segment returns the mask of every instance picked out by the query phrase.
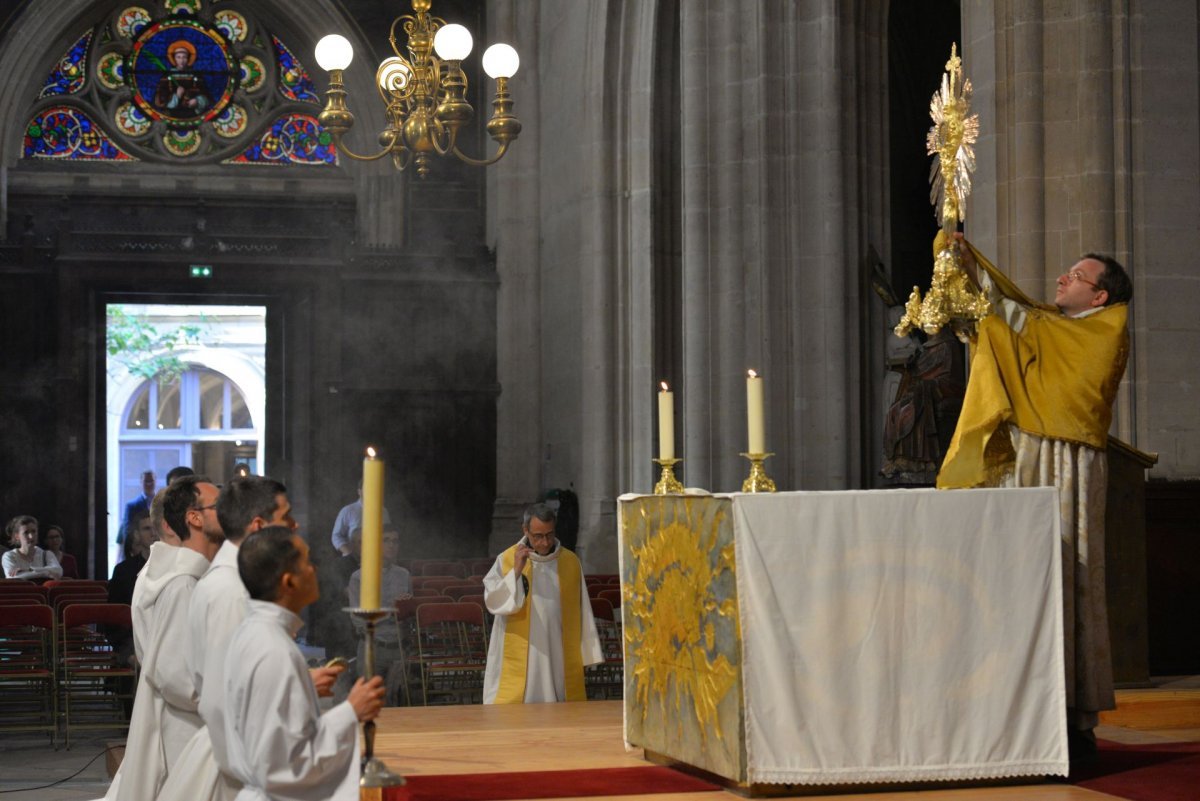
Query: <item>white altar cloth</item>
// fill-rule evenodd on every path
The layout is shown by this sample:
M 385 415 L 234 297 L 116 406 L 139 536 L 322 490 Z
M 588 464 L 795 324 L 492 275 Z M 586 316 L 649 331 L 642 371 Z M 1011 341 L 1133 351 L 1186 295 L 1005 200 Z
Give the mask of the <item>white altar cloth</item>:
M 747 775 L 750 783 L 832 784 L 977 779 L 1067 774 L 1059 521 L 1057 489 L 1016 489 L 805 492 L 732 496 L 741 633 Z

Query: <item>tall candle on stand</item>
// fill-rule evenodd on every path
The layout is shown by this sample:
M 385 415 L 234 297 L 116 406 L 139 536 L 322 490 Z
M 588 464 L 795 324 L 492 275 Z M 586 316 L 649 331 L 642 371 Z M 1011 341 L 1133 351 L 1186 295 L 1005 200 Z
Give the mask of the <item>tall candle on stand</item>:
M 658 396 L 659 430 L 659 460 L 675 459 L 674 430 L 673 393 L 669 390 L 667 384 L 664 380 L 661 384 L 661 390 Z
M 381 601 L 382 541 L 384 474 L 384 462 L 376 456 L 374 448 L 369 447 L 363 463 L 362 496 L 363 510 L 362 523 L 361 582 L 359 609 L 379 609 Z
M 747 394 L 748 454 L 766 454 L 765 443 L 764 415 L 762 378 L 753 370 L 748 370 L 746 390 Z

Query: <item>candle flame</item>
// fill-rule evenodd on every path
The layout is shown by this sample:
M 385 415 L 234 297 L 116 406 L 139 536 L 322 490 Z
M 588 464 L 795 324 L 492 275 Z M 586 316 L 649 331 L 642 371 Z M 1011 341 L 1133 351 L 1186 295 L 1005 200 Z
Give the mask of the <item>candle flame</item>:
M 366 452 L 368 458 L 372 459 L 376 458 L 376 450 L 372 446 L 368 446 Z
M 752 378 L 757 377 L 759 377 L 758 376 L 757 372 L 753 369 L 749 369 L 748 372 L 748 376 Z
M 662 391 L 666 392 L 669 388 L 667 382 L 663 381 L 660 384 Z

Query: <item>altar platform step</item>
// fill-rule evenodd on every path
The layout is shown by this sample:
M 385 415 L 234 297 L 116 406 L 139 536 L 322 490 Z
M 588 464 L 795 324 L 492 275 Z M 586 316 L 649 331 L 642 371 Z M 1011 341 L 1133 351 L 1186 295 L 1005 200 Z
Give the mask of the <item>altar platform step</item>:
M 1142 730 L 1200 729 L 1200 677 L 1171 677 L 1153 680 L 1156 686 L 1151 688 L 1120 690 L 1116 691 L 1117 709 L 1100 714 L 1100 724 Z
M 376 752 L 392 769 L 406 776 L 468 774 L 540 770 L 584 770 L 595 768 L 644 766 L 648 763 L 641 748 L 625 749 L 622 734 L 622 702 L 617 700 L 582 703 L 478 706 L 405 707 L 384 709 L 377 721 Z M 1120 801 L 1120 797 L 1058 780 L 1034 780 L 1034 784 L 957 788 L 946 784 L 920 791 L 919 795 L 913 789 L 851 788 L 788 788 L 789 797 L 811 801 L 912 801 L 915 797 L 932 801 Z M 586 796 L 572 795 L 572 801 L 743 801 L 747 796 L 728 788 L 715 791 L 631 795 L 604 794 Z M 1104 727 L 1109 732 L 1124 732 L 1136 742 L 1200 739 L 1200 734 L 1167 737 L 1161 734 Z

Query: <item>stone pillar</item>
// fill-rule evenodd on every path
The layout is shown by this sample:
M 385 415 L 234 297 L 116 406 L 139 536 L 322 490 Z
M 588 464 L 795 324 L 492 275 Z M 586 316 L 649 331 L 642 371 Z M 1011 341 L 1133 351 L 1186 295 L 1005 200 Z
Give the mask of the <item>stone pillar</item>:
M 882 239 L 882 206 L 873 212 L 861 202 L 863 171 L 858 146 L 872 138 L 860 126 L 859 104 L 872 95 L 857 88 L 866 68 L 856 61 L 866 9 L 832 2 L 763 4 L 682 3 L 682 69 L 684 313 L 683 450 L 687 483 L 721 491 L 739 490 L 748 465 L 737 455 L 746 448 L 744 378 L 747 367 L 760 369 L 767 383 L 767 446 L 778 455 L 767 466 L 781 489 L 841 488 L 861 485 L 861 413 L 860 272 L 869 219 L 874 219 L 875 241 Z
M 514 114 L 524 122 L 522 133 L 502 161 L 487 170 L 487 242 L 496 253 L 496 267 L 499 278 L 497 321 L 497 376 L 501 389 L 497 404 L 496 493 L 488 553 L 496 554 L 516 541 L 520 534 L 520 517 L 525 505 L 533 501 L 540 486 L 542 385 L 541 334 L 541 264 L 539 227 L 540 189 L 539 149 L 541 136 L 538 70 L 539 36 L 539 4 L 507 0 L 493 4 L 489 14 L 489 41 L 508 41 L 517 46 L 522 65 L 509 85 L 515 99 Z
M 1127 2 L 1082 1 L 1045 6 L 1005 0 L 997 3 L 970 0 L 963 4 L 965 70 L 977 89 L 975 106 L 984 132 L 976 150 L 981 160 L 967 226 L 968 235 L 1033 298 L 1053 298 L 1054 280 L 1087 251 L 1109 253 L 1138 273 L 1131 260 L 1135 246 L 1130 175 L 1132 164 L 1128 82 L 1130 75 Z M 1131 359 L 1115 408 L 1115 433 L 1125 438 L 1133 437 L 1133 388 L 1139 359 Z

